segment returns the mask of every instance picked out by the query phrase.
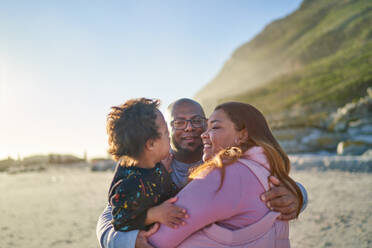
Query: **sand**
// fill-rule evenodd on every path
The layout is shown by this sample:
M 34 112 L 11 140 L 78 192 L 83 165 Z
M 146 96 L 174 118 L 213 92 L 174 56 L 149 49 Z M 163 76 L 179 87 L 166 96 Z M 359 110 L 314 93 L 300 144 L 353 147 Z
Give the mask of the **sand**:
M 303 171 L 293 173 L 293 178 L 298 181 L 304 184 L 309 194 L 309 204 L 306 210 L 300 215 L 299 219 L 291 222 L 290 236 L 293 247 L 354 247 L 363 248 L 372 247 L 372 174 L 355 173 L 336 171 L 317 172 L 315 171 Z
M 78 169 L 55 168 L 40 172 L 23 173 L 11 175 L 0 172 L 0 247 L 40 248 L 47 247 L 58 248 L 62 247 L 91 248 L 99 247 L 95 234 L 96 220 L 106 204 L 107 189 L 112 176 L 112 172 L 92 172 L 88 169 Z M 292 176 L 306 186 L 310 198 L 308 207 L 298 220 L 291 222 L 290 236 L 293 247 L 372 247 L 372 174 L 335 171 L 318 172 L 314 171 L 295 171 Z

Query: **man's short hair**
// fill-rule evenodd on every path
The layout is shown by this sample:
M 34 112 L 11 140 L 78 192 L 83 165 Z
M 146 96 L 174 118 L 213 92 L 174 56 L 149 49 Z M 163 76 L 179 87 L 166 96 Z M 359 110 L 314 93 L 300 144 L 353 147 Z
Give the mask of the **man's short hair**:
M 192 99 L 188 98 L 183 98 L 179 99 L 174 102 L 172 102 L 169 106 L 168 104 L 167 111 L 169 116 L 169 120 L 173 114 L 173 110 L 175 106 L 186 104 L 194 105 L 195 106 L 201 110 L 202 117 L 205 117 L 205 114 L 203 109 L 201 105 L 196 101 Z
M 117 162 L 121 156 L 125 156 L 136 159 L 141 155 L 144 149 L 146 141 L 150 139 L 156 139 L 160 137 L 156 123 L 157 114 L 156 114 L 160 101 L 157 99 L 154 100 L 145 98 L 140 98 L 136 99 L 131 99 L 120 105 L 112 107 L 110 112 L 107 117 L 107 123 L 106 130 L 107 128 L 109 148 L 108 151 Z

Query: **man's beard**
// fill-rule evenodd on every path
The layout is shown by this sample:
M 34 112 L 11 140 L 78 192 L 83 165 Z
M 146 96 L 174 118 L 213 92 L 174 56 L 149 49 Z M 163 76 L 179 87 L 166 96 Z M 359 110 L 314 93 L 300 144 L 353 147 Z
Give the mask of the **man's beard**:
M 203 144 L 199 144 L 201 145 L 194 147 L 196 148 L 189 147 L 191 148 L 187 147 L 183 147 L 179 144 L 175 142 L 172 141 L 171 143 L 172 145 L 172 149 L 177 152 L 184 154 L 188 154 L 198 152 L 198 151 L 203 149 Z

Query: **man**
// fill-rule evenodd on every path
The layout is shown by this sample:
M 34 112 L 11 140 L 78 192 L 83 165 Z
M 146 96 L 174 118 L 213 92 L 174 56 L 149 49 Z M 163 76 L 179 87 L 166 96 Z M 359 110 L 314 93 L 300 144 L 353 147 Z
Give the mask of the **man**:
M 193 100 L 184 98 L 175 102 L 168 107 L 168 111 L 170 115 L 171 143 L 173 159 L 171 163 L 171 178 L 180 189 L 187 183 L 189 169 L 202 163 L 203 147 L 202 141 L 200 135 L 205 131 L 206 125 L 204 112 L 200 104 Z M 147 232 L 137 230 L 129 232 L 116 232 L 113 228 L 111 224 L 112 217 L 111 212 L 111 207 L 108 205 L 99 218 L 97 225 L 97 237 L 102 248 L 118 248 L 151 247 L 147 242 L 147 237 L 156 231 L 158 225 Z M 267 205 L 271 209 L 280 212 L 282 220 L 290 220 L 295 217 L 297 206 L 300 204 L 294 194 L 283 186 L 280 183 L 276 178 L 272 177 L 270 179 L 274 186 L 271 190 L 263 194 L 261 198 Z M 303 192 L 304 202 L 303 207 L 307 202 L 307 194 L 305 189 L 299 184 Z

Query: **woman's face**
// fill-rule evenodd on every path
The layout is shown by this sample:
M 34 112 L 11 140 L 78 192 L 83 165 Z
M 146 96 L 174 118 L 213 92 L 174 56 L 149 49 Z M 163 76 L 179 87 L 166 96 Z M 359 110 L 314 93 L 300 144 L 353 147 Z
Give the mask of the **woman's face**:
M 223 110 L 220 109 L 213 112 L 208 120 L 208 128 L 201 136 L 204 145 L 203 154 L 203 160 L 206 161 L 210 159 L 221 150 L 232 146 L 237 145 L 238 141 L 242 137 L 242 132 L 236 130 L 235 125 L 228 116 Z

